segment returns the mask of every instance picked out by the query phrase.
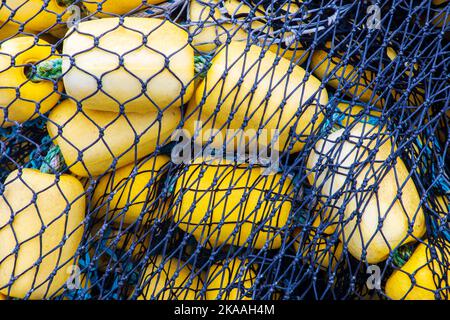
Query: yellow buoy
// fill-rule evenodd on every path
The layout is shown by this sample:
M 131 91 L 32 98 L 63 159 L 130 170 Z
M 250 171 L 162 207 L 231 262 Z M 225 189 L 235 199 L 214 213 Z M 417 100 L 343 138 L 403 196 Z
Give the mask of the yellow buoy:
M 59 295 L 70 275 L 69 268 L 76 264 L 75 254 L 81 241 L 84 229 L 83 223 L 85 215 L 85 199 L 83 185 L 75 178 L 68 175 L 59 176 L 48 174 L 32 169 L 23 169 L 20 171 L 16 170 L 10 174 L 3 185 L 5 189 L 0 197 L 0 247 L 0 282 L 1 292 L 15 298 L 44 299 Z
M 260 249 L 266 246 L 270 249 L 280 248 L 283 238 L 283 229 L 287 227 L 293 193 L 291 180 L 279 174 L 262 175 L 263 169 L 256 167 L 251 168 L 244 164 L 239 164 L 223 161 L 198 160 L 200 161 L 190 164 L 188 169 L 177 180 L 174 193 L 174 202 L 180 204 L 173 207 L 173 218 L 178 227 L 185 231 L 194 235 L 198 242 L 205 246 L 214 247 L 226 244 L 241 246 L 250 246 L 256 249 Z

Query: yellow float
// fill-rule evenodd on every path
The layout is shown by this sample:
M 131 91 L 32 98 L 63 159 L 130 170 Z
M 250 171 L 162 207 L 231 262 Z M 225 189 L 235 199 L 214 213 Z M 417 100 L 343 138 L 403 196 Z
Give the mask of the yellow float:
M 433 0 L 433 5 L 437 6 L 436 7 L 436 11 L 433 16 L 431 22 L 436 28 L 442 28 L 442 27 L 446 28 L 450 22 L 450 15 L 446 7 L 450 1 L 448 0 Z
M 119 18 L 106 18 L 79 23 L 76 28 L 69 31 L 64 41 L 62 69 L 64 85 L 68 95 L 81 103 L 84 109 L 114 112 L 118 112 L 123 108 L 125 112 L 146 113 L 165 109 L 171 106 L 178 107 L 187 102 L 193 94 L 194 62 L 194 51 L 188 42 L 188 33 L 170 21 L 150 18 L 124 18 L 122 25 Z
M 145 235 L 142 229 L 135 231 L 134 228 L 125 230 L 125 227 L 118 227 L 112 223 L 108 223 L 106 230 L 100 233 L 101 228 L 105 228 L 106 223 L 104 219 L 100 219 L 93 227 L 90 233 L 91 237 L 90 240 L 93 245 L 88 249 L 92 257 L 97 257 L 96 262 L 98 269 L 103 272 L 108 268 L 115 268 L 119 263 L 111 254 L 112 251 L 116 257 L 123 259 L 125 255 L 129 255 L 131 259 L 136 261 L 141 258 L 149 247 L 149 237 Z M 134 249 L 131 248 L 134 243 L 135 245 Z
M 322 80 L 328 79 L 325 83 L 336 89 L 342 89 L 345 84 L 347 87 L 344 91 L 346 95 L 352 98 L 375 105 L 379 107 L 383 107 L 383 100 L 372 89 L 375 83 L 376 74 L 369 70 L 364 70 L 361 75 L 358 73 L 358 69 L 350 63 L 346 64 L 342 63 L 342 57 L 345 56 L 344 46 L 335 45 L 334 48 L 332 42 L 326 42 L 324 50 L 315 50 L 312 55 L 310 68 L 317 77 Z M 329 54 L 329 52 L 333 46 L 334 54 Z
M 450 276 L 450 272 L 447 265 L 443 263 L 448 261 L 449 243 L 441 247 L 445 252 L 440 251 L 438 247 L 433 248 L 436 253 L 436 257 L 432 258 L 431 254 L 432 246 L 428 241 L 425 241 L 419 244 L 407 262 L 399 269 L 394 271 L 392 275 L 388 278 L 385 289 L 385 292 L 388 297 L 395 300 L 405 299 L 406 300 L 433 300 L 437 298 L 450 300 L 450 291 L 448 288 L 448 280 Z M 443 255 L 448 257 L 443 261 Z M 414 284 L 412 281 L 414 278 Z
M 357 123 L 350 130 L 346 128 L 338 130 L 332 133 L 325 139 L 320 140 L 310 154 L 307 162 L 308 176 L 310 183 L 318 188 L 322 202 L 331 201 L 330 208 L 330 220 L 337 224 L 339 219 L 338 209 L 343 208 L 344 212 L 343 223 L 339 227 L 341 240 L 348 244 L 349 252 L 357 259 L 362 260 L 365 251 L 365 260 L 369 263 L 377 263 L 386 259 L 392 250 L 401 245 L 414 241 L 425 233 L 425 219 L 423 211 L 420 205 L 420 196 L 402 159 L 397 159 L 395 164 L 388 163 L 388 158 L 396 148 L 387 133 L 383 133 L 383 129 L 364 123 Z M 343 136 L 345 130 L 349 130 L 348 138 L 343 141 L 338 140 Z M 371 156 L 369 162 L 369 151 L 376 148 L 377 152 Z M 333 172 L 326 168 L 333 164 Z M 401 190 L 401 199 L 396 198 Z M 318 171 L 322 165 L 325 169 Z M 376 186 L 376 191 L 370 190 Z
M 173 210 L 173 218 L 178 227 L 185 231 L 194 235 L 198 242 L 207 247 L 214 247 L 226 244 L 241 246 L 250 246 L 256 249 L 260 249 L 266 246 L 270 249 L 275 249 L 281 246 L 283 239 L 283 229 L 287 225 L 291 207 L 292 190 L 293 186 L 289 178 L 283 180 L 282 174 L 262 175 L 263 169 L 257 167 L 249 168 L 247 164 L 237 164 L 225 161 L 205 160 L 196 160 L 177 180 L 174 192 L 174 202 L 181 201 Z
M 259 8 L 255 11 L 242 1 L 232 0 L 219 1 L 217 0 L 191 0 L 189 17 L 191 22 L 190 32 L 193 36 L 192 45 L 199 51 L 205 53 L 210 53 L 214 51 L 229 40 L 246 42 L 252 37 L 248 33 L 268 34 L 270 36 L 264 39 L 257 40 L 253 43 L 269 48 L 273 52 L 290 60 L 292 57 L 296 64 L 301 64 L 307 57 L 307 52 L 303 50 L 300 42 L 296 40 L 293 32 L 286 31 L 281 34 L 275 32 L 268 22 L 264 8 Z M 294 3 L 287 3 L 282 6 L 286 14 L 298 12 L 301 9 Z
M 116 169 L 129 164 L 154 152 L 157 147 L 167 142 L 173 131 L 177 127 L 181 117 L 180 111 L 174 107 L 163 112 L 160 120 L 158 120 L 158 113 L 149 113 L 144 115 L 137 113 L 121 114 L 91 110 L 80 111 L 72 100 L 65 100 L 51 111 L 47 127 L 50 136 L 59 147 L 67 165 L 73 174 L 83 177 L 98 176 L 112 169 L 114 164 Z
M 238 258 L 235 258 L 230 261 L 222 261 L 211 266 L 208 272 L 206 283 L 206 300 L 252 300 L 252 290 L 254 290 L 257 274 L 257 268 L 256 264 L 251 264 Z
M 149 264 L 144 273 L 140 283 L 140 287 L 142 291 L 141 295 L 138 296 L 138 300 L 149 300 L 153 299 L 162 300 L 199 300 L 199 290 L 202 283 L 200 278 L 195 273 L 190 265 L 176 258 L 165 259 L 163 256 L 157 256 L 155 257 L 151 257 Z M 161 271 L 157 271 L 160 266 L 163 266 Z
M 0 44 L 0 127 L 7 127 L 33 119 L 40 115 L 45 113 L 55 106 L 60 97 L 60 93 L 63 88 L 61 83 L 56 84 L 51 81 L 40 80 L 36 81 L 32 81 L 27 73 L 31 70 L 31 65 L 36 64 L 45 60 L 55 58 L 56 51 L 52 51 L 52 46 L 43 40 L 36 41 L 35 37 L 27 36 L 13 38 Z
M 1 22 L 0 23 L 0 42 L 1 42 L 10 38 L 21 35 L 21 33 L 18 27 L 7 23 Z
M 4 190 L 0 198 L 0 244 L 0 281 L 1 293 L 6 294 L 10 297 L 36 299 L 52 298 L 60 294 L 71 273 L 66 270 L 76 264 L 75 254 L 81 241 L 84 229 L 85 205 L 84 189 L 80 182 L 74 177 L 67 175 L 56 176 L 31 169 L 15 170 L 8 176 L 4 184 Z
M 215 50 L 228 39 L 232 39 L 242 41 L 246 41 L 248 36 L 242 26 L 232 24 L 225 22 L 219 24 L 216 22 L 223 18 L 219 8 L 220 4 L 217 0 L 203 1 L 195 0 L 191 0 L 189 10 L 189 17 L 192 25 L 189 27 L 190 32 L 193 36 L 192 45 L 199 51 L 203 53 L 209 53 Z M 228 0 L 223 3 L 229 2 Z
M 47 1 L 39 0 L 9 0 L 0 6 L 0 23 L 4 23 L 7 22 L 11 27 L 15 28 L 23 27 L 25 31 L 37 32 L 48 31 L 54 26 L 58 25 L 58 21 L 66 21 L 70 15 L 67 8 L 74 0 L 51 0 Z
M 92 203 L 96 206 L 100 207 L 99 212 L 100 216 L 104 216 L 107 212 L 109 219 L 128 224 L 133 224 L 142 214 L 144 217 L 144 221 L 151 221 L 157 218 L 167 218 L 168 214 L 157 208 L 161 201 L 158 197 L 158 191 L 159 183 L 171 159 L 165 155 L 159 155 L 142 161 L 136 165 L 132 163 L 105 175 L 100 178 L 95 188 L 92 198 Z M 150 184 L 151 180 L 154 183 Z
M 240 144 L 248 144 L 246 136 L 257 142 L 259 146 L 266 146 L 270 143 L 272 148 L 282 151 L 292 144 L 289 152 L 293 153 L 301 150 L 307 137 L 317 130 L 324 118 L 324 107 L 328 102 L 328 95 L 325 89 L 320 90 L 321 82 L 313 76 L 305 79 L 305 70 L 298 66 L 292 66 L 289 60 L 278 57 L 272 51 L 265 51 L 261 59 L 262 48 L 254 45 L 245 53 L 246 43 L 234 41 L 214 57 L 205 78 L 197 87 L 195 93 L 188 106 L 184 127 L 191 136 L 197 136 L 196 140 L 198 144 L 203 144 L 209 139 L 196 135 L 199 128 L 204 132 L 209 132 L 215 137 L 210 145 L 215 148 L 221 148 L 225 143 L 229 149 L 229 144 L 233 143 L 236 150 Z M 236 134 L 230 137 L 228 129 L 235 130 Z M 258 130 L 264 131 L 266 135 L 256 136 Z M 226 71 L 227 76 L 223 77 Z M 274 62 L 279 59 L 278 63 Z

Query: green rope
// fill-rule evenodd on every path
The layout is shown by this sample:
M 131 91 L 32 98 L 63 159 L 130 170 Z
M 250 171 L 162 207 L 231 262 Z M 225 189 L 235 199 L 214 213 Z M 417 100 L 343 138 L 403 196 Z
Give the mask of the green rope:
M 199 77 L 203 79 L 206 75 L 207 72 L 211 65 L 210 61 L 209 60 L 208 58 L 209 57 L 196 55 L 194 58 L 194 61 L 195 73 L 199 75 Z
M 49 173 L 62 172 L 65 167 L 65 162 L 60 150 L 59 146 L 53 145 L 49 150 L 43 161 L 43 162 L 40 168 L 40 171 L 44 173 Z
M 28 76 L 31 81 L 35 82 L 39 82 L 45 80 L 58 81 L 62 76 L 62 58 L 56 58 L 58 59 L 46 60 L 41 62 L 37 64 L 33 70 Z
M 396 266 L 400 268 L 408 261 L 412 254 L 414 249 L 414 245 L 404 245 L 395 250 L 393 254 L 393 261 Z

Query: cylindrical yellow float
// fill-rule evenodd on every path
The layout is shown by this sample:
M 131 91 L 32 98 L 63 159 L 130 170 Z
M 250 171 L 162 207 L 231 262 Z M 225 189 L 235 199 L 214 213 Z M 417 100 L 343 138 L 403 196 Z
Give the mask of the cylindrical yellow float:
M 224 300 L 251 300 L 257 276 L 257 268 L 256 264 L 251 264 L 238 258 L 235 258 L 229 261 L 222 261 L 211 266 L 208 272 L 207 280 L 205 284 L 206 288 L 206 300 L 215 300 L 219 299 Z
M 47 127 L 49 134 L 59 147 L 67 165 L 74 174 L 84 177 L 101 175 L 112 169 L 116 169 L 129 164 L 155 151 L 157 147 L 169 142 L 169 138 L 179 123 L 181 115 L 177 108 L 171 108 L 163 112 L 159 118 L 158 112 L 143 114 L 135 113 L 121 114 L 91 110 L 80 111 L 72 100 L 66 100 L 53 109 L 49 116 Z
M 85 205 L 84 189 L 81 183 L 74 177 L 67 175 L 56 176 L 52 174 L 43 173 L 33 169 L 23 169 L 14 171 L 9 175 L 4 184 L 4 190 L 0 198 L 0 258 L 0 281 L 1 293 L 16 298 L 42 299 L 55 297 L 61 293 L 70 274 L 67 270 L 76 264 L 76 252 L 81 241 L 84 229 Z
M 436 247 L 432 249 L 432 245 L 427 241 L 419 244 L 407 262 L 399 269 L 394 271 L 392 275 L 388 278 L 385 289 L 386 295 L 390 298 L 396 300 L 404 299 L 407 300 L 424 300 L 445 299 L 450 300 L 450 291 L 448 288 L 448 280 L 450 277 L 450 272 L 446 263 L 448 262 L 449 244 L 444 245 L 441 249 Z M 431 250 L 435 251 L 436 256 L 432 257 Z
M 120 0 L 83 0 L 82 3 L 90 13 L 100 17 L 119 15 L 134 13 L 138 11 L 143 10 L 149 7 L 149 5 L 153 5 L 160 4 L 166 0 L 126 0 L 128 1 Z
M 140 286 L 142 293 L 138 296 L 138 300 L 149 300 L 153 299 L 162 300 L 199 300 L 199 295 L 198 291 L 201 287 L 201 280 L 190 265 L 176 258 L 170 258 L 168 259 L 161 256 L 151 257 L 149 264 L 144 273 L 141 279 Z M 163 266 L 161 270 L 159 270 L 160 266 Z
M 408 170 L 401 159 L 396 159 L 395 163 L 388 161 L 389 157 L 395 150 L 395 146 L 388 133 L 384 133 L 384 129 L 365 123 L 360 122 L 349 128 L 340 129 L 332 133 L 325 139 L 319 140 L 309 156 L 307 164 L 309 182 L 319 190 L 319 195 L 323 203 L 329 203 L 330 218 L 340 229 L 340 237 L 348 246 L 350 253 L 359 260 L 365 260 L 369 263 L 377 263 L 385 260 L 393 249 L 403 244 L 414 241 L 425 233 L 425 218 L 420 203 L 420 197 Z M 343 210 L 344 218 L 342 224 L 337 225 L 337 221 L 341 221 L 339 215 L 339 209 Z M 349 131 L 349 135 L 344 135 L 345 130 Z M 346 136 L 346 140 L 340 140 L 342 136 Z
M 52 46 L 43 40 L 36 41 L 35 37 L 27 36 L 11 38 L 1 44 L 0 53 L 0 127 L 7 127 L 33 119 L 51 109 L 58 102 L 62 88 L 62 83 L 55 84 L 51 81 L 32 81 L 27 73 L 32 70 L 31 65 L 50 59 L 55 58 L 58 53 L 52 49 Z
M 196 89 L 195 93 L 188 106 L 184 128 L 193 136 L 198 134 L 198 127 L 204 132 L 212 132 L 215 137 L 210 145 L 216 148 L 221 148 L 225 144 L 233 143 L 236 149 L 240 144 L 248 144 L 245 136 L 257 142 L 259 146 L 270 145 L 272 149 L 283 151 L 289 148 L 291 153 L 300 151 L 309 135 L 317 131 L 324 118 L 324 107 L 328 102 L 328 95 L 325 89 L 320 89 L 321 85 L 320 81 L 311 74 L 307 79 L 305 70 L 298 66 L 293 66 L 288 60 L 278 57 L 271 51 L 264 51 L 260 47 L 253 45 L 246 50 L 246 43 L 236 41 L 223 48 L 213 59 L 210 67 L 205 78 Z M 205 144 L 209 140 L 199 136 L 195 139 L 200 144 Z M 230 138 L 228 130 L 233 130 L 237 133 Z
M 92 198 L 92 203 L 96 206 L 100 207 L 99 212 L 101 217 L 108 213 L 109 219 L 130 224 L 134 223 L 141 215 L 145 215 L 145 221 L 149 221 L 158 218 L 167 218 L 168 214 L 157 208 L 162 199 L 158 199 L 159 183 L 171 159 L 165 155 L 159 155 L 149 159 L 145 159 L 137 164 L 132 163 L 116 170 L 101 177 L 96 185 Z
M 190 164 L 188 169 L 177 180 L 175 187 L 174 202 L 181 201 L 173 210 L 173 218 L 178 227 L 185 231 L 194 235 L 198 242 L 207 247 L 214 247 L 226 244 L 241 246 L 250 246 L 256 249 L 266 247 L 270 249 L 280 248 L 283 238 L 283 229 L 287 226 L 291 207 L 291 200 L 293 196 L 292 183 L 290 179 L 279 174 L 262 175 L 262 168 L 255 167 L 251 168 L 246 164 L 238 164 L 225 161 L 199 160 L 199 162 Z
M 82 104 L 83 108 L 102 111 L 118 112 L 123 108 L 126 112 L 147 113 L 165 109 L 171 106 L 177 107 L 189 101 L 193 93 L 194 63 L 194 51 L 188 42 L 188 33 L 170 21 L 150 18 L 129 18 L 124 18 L 123 23 L 117 18 L 107 18 L 83 22 L 69 31 L 63 45 L 63 81 L 68 95 Z

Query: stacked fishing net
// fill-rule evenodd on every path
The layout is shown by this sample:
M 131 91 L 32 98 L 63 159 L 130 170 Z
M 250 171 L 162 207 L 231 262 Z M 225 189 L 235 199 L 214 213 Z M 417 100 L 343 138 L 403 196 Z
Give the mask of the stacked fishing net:
M 448 299 L 449 215 L 449 101 L 448 44 L 450 7 L 448 1 L 386 1 L 382 2 L 269 0 L 113 1 L 26 1 L 16 0 L 1 4 L 0 95 L 1 144 L 0 173 L 0 292 L 11 299 L 383 299 Z

